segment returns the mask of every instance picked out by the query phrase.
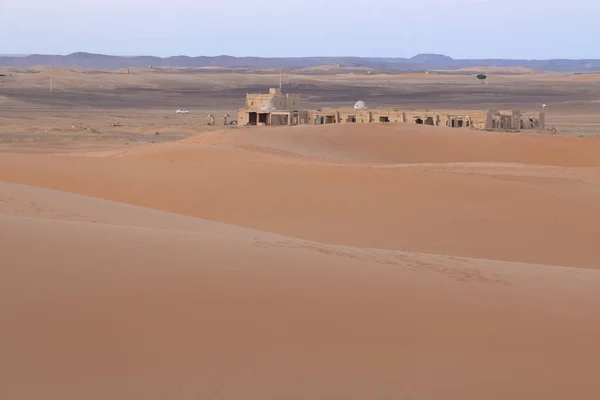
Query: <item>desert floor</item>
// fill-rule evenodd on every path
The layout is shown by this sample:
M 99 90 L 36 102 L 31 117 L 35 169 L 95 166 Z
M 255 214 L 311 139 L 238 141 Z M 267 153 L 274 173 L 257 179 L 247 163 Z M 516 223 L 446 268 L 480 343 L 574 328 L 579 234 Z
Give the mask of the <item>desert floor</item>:
M 342 125 L 257 128 L 206 126 L 208 113 L 216 114 L 217 122 L 243 104 L 245 91 L 264 90 L 279 79 L 272 71 L 133 71 L 129 76 L 118 70 L 36 69 L 0 69 L 0 149 L 0 397 L 10 399 L 510 399 L 595 399 L 600 391 L 600 116 L 600 78 L 595 75 L 498 75 L 485 88 L 471 76 L 302 72 L 285 74 L 284 89 L 306 93 L 310 105 L 349 104 L 360 98 L 374 106 L 396 104 L 419 108 L 521 107 L 528 110 L 548 103 L 548 123 L 560 133 L 494 133 L 401 124 Z M 173 113 L 181 106 L 192 111 L 188 116 Z M 50 94 L 47 85 L 52 74 L 55 87 Z

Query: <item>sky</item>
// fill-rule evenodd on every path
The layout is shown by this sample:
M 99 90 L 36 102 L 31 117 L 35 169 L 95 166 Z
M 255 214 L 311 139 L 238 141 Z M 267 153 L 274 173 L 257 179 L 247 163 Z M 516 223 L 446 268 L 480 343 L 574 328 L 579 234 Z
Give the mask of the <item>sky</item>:
M 387 57 L 409 57 L 421 53 L 445 54 L 455 58 L 503 58 L 536 59 L 563 58 L 600 58 L 600 0 L 421 0 L 307 0 L 294 2 L 287 0 L 130 0 L 0 0 L 0 54 L 68 54 L 79 51 L 117 55 L 189 56 L 214 55 L 277 57 L 334 56 Z

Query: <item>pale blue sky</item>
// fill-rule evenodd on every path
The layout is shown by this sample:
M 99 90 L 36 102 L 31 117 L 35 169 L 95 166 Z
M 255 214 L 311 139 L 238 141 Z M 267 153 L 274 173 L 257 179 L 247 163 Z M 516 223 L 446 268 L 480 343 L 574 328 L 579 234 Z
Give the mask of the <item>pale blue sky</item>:
M 422 0 L 416 1 L 388 0 L 306 0 L 302 1 L 268 0 L 0 0 L 0 54 L 66 54 L 79 51 L 120 55 L 216 55 L 225 54 L 239 56 L 364 56 L 409 57 L 419 53 L 442 53 L 455 58 L 600 58 L 600 0 Z

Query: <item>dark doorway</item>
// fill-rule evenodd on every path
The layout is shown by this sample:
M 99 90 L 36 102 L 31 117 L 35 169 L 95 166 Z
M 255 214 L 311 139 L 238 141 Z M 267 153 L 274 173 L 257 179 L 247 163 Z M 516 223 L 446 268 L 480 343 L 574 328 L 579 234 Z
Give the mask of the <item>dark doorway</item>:
M 425 125 L 435 126 L 433 117 L 427 117 L 425 121 Z
M 249 120 L 248 124 L 251 125 L 256 125 L 258 121 L 257 114 L 256 112 L 250 112 L 249 115 Z
M 326 124 L 330 124 L 335 122 L 335 120 L 334 116 L 326 116 L 325 118 L 325 122 Z
M 258 122 L 261 123 L 265 123 L 263 124 L 267 125 L 268 117 L 269 114 L 265 113 L 262 113 L 258 114 Z
M 356 121 L 356 120 L 355 116 L 348 116 L 346 122 L 351 123 L 355 123 Z
M 380 116 L 379 118 L 379 122 L 389 122 L 389 117 L 385 116 Z
M 415 121 L 416 124 L 423 124 L 423 120 L 421 118 L 417 118 Z
M 458 127 L 461 128 L 463 127 L 463 122 L 462 120 L 458 120 Z

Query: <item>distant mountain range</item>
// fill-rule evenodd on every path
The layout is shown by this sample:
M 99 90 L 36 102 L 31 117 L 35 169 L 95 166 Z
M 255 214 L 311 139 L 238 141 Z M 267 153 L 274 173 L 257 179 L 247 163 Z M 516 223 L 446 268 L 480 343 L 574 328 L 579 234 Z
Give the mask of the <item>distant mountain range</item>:
M 476 67 L 526 67 L 542 72 L 560 72 L 577 73 L 600 72 L 600 59 L 583 59 L 579 60 L 561 59 L 539 60 L 499 59 L 454 59 L 445 55 L 433 54 L 420 54 L 411 58 L 336 57 L 263 58 L 259 57 L 205 56 L 192 57 L 186 56 L 176 56 L 163 58 L 150 56 L 114 56 L 80 52 L 67 55 L 48 55 L 0 56 L 0 66 L 27 67 L 43 65 L 48 66 L 67 66 L 87 68 L 107 68 L 146 67 L 150 65 L 157 67 L 188 67 L 255 68 L 303 68 L 333 65 L 356 68 L 360 67 L 387 70 L 410 71 L 437 70 L 453 70 Z

